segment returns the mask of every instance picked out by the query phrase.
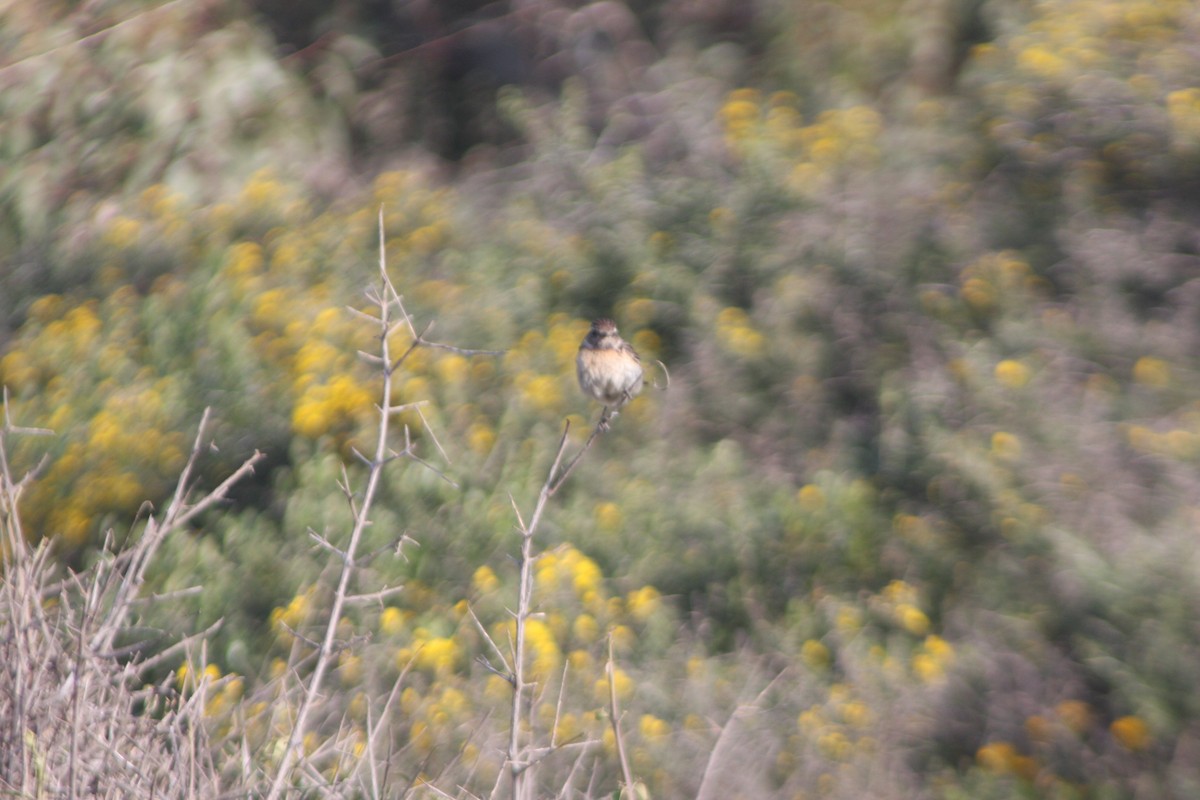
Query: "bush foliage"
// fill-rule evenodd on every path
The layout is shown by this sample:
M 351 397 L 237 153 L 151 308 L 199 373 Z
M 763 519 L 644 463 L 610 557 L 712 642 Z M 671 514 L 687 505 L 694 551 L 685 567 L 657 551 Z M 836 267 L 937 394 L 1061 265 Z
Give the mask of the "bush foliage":
M 172 775 L 182 730 L 197 730 L 185 767 L 215 793 L 268 794 L 315 666 L 380 418 L 379 334 L 368 320 L 381 257 L 411 319 L 386 337 L 395 356 L 392 448 L 415 456 L 385 468 L 354 565 L 354 592 L 400 586 L 335 618 L 337 649 L 288 786 L 355 796 L 483 796 L 507 785 L 512 683 L 505 674 L 521 583 L 521 534 L 568 419 L 568 454 L 583 448 L 596 410 L 576 389 L 572 359 L 591 317 L 614 316 L 657 384 L 628 406 L 547 504 L 532 565 L 523 735 L 547 745 L 531 793 L 609 796 L 623 783 L 651 796 L 1188 798 L 1200 788 L 1197 765 L 1200 582 L 1192 547 L 1200 493 L 1200 378 L 1195 370 L 1200 159 L 1200 10 L 1183 0 L 895 3 L 549 4 L 541 16 L 452 3 L 431 16 L 404 4 L 282 8 L 270 3 L 115 3 L 0 8 L 0 131 L 0 374 L 7 392 L 5 505 L 6 540 L 0 647 L 26 658 L 30 603 L 58 670 L 90 623 L 73 604 L 162 519 L 205 407 L 214 423 L 192 477 L 209 489 L 261 450 L 257 471 L 156 547 L 141 593 L 172 598 L 129 610 L 119 642 L 97 662 L 90 713 L 119 715 Z M 62 730 L 17 725 L 0 733 L 0 761 L 27 773 L 0 786 L 29 792 L 41 753 L 64 763 Z M 4 679 L 44 698 L 53 682 L 27 683 L 12 657 Z M 81 707 L 45 702 L 46 714 L 78 720 Z

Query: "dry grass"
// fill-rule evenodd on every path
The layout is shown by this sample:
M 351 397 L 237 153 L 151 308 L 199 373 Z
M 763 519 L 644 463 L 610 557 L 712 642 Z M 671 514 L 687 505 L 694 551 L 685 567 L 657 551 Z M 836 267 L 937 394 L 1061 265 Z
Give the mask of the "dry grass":
M 205 445 L 206 414 L 171 504 L 161 516 L 150 515 L 132 545 L 118 549 L 111 534 L 91 567 L 78 572 L 65 570 L 52 556 L 49 539 L 31 546 L 22 528 L 17 510 L 22 491 L 33 475 L 14 476 L 8 463 L 7 444 L 12 437 L 41 433 L 14 425 L 8 417 L 6 401 L 4 426 L 0 434 L 0 508 L 5 570 L 0 599 L 0 789 L 24 797 L 185 797 L 214 796 L 218 777 L 202 721 L 208 686 L 204 680 L 186 697 L 175 690 L 171 679 L 147 685 L 146 675 L 204 636 L 207 630 L 151 654 L 136 623 L 142 606 L 170 598 L 140 596 L 146 568 L 163 540 L 223 498 L 232 485 L 251 472 L 260 455 L 255 454 L 219 486 L 193 503 L 188 501 L 191 469 Z

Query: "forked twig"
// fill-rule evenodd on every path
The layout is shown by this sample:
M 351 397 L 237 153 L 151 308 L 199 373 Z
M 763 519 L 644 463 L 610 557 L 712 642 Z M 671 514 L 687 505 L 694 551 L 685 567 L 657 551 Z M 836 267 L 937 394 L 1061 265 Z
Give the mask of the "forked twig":
M 553 496 L 562 486 L 599 435 L 608 429 L 607 420 L 607 408 L 600 420 L 594 428 L 580 451 L 573 457 L 561 474 L 555 479 L 553 469 L 551 473 L 551 481 L 549 485 L 548 496 Z M 564 444 L 570 425 L 570 421 L 566 420 L 562 437 Z M 559 463 L 556 459 L 555 466 Z
M 614 734 L 615 744 L 625 783 L 626 790 L 632 798 L 635 784 L 634 780 L 625 751 L 620 725 L 620 716 L 615 681 L 615 665 L 613 653 L 613 638 L 611 632 L 608 636 L 608 645 L 609 655 L 606 667 L 606 675 L 608 679 L 610 707 L 610 720 Z

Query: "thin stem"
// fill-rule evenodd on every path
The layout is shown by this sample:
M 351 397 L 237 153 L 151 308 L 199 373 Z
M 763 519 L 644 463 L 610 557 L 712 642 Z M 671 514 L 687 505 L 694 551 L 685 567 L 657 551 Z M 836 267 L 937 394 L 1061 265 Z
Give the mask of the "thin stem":
M 561 487 L 590 448 L 597 437 L 607 429 L 607 408 L 600 420 L 594 428 L 582 448 L 567 465 L 560 476 L 555 481 L 553 478 L 558 461 L 554 462 L 556 467 L 551 469 L 551 480 L 549 484 L 549 496 L 553 496 Z M 569 421 L 565 425 L 569 430 Z M 566 428 L 563 435 L 565 442 Z
M 634 786 L 634 780 L 625 751 L 620 725 L 620 715 L 615 680 L 615 666 L 613 654 L 613 639 L 610 632 L 608 639 L 609 655 L 606 667 L 609 689 L 611 725 L 613 730 L 618 759 L 621 764 L 626 790 L 631 798 L 633 796 Z
M 387 275 L 384 244 L 383 213 L 380 209 L 380 268 L 382 287 L 380 299 L 380 356 L 385 367 L 379 421 L 374 457 L 371 461 L 366 488 L 354 519 L 354 524 L 344 556 L 325 631 L 314 670 L 310 677 L 282 759 L 266 800 L 277 800 L 281 794 L 301 751 L 301 743 L 307 728 L 308 719 L 314 707 L 325 677 L 333 662 L 337 630 L 347 599 L 349 583 L 354 570 L 355 556 L 364 531 L 369 523 L 369 512 L 378 489 L 384 465 L 389 461 L 388 442 L 390 415 L 386 410 L 392 407 L 392 362 L 387 334 L 390 327 L 390 310 L 396 293 Z
M 529 776 L 524 761 L 521 734 L 521 718 L 527 684 L 525 678 L 526 628 L 531 609 L 533 581 L 533 540 L 547 503 L 556 488 L 554 481 L 566 449 L 569 426 L 567 421 L 560 439 L 555 458 L 540 492 L 532 515 L 527 523 L 521 520 L 521 565 L 513 661 L 513 694 L 510 712 L 510 736 L 507 758 L 512 779 L 512 800 L 522 800 L 528 792 Z

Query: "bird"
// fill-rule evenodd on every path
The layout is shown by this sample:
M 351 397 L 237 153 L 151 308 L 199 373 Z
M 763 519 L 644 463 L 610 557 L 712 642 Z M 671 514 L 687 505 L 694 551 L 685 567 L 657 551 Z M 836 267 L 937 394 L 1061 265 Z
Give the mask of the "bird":
M 618 413 L 618 409 L 627 403 L 641 391 L 644 381 L 644 374 L 640 358 L 632 346 L 620 337 L 615 322 L 608 318 L 599 318 L 592 323 L 578 350 L 576 364 L 578 381 L 583 392 L 601 402 L 605 406 L 598 426 L 603 430 L 607 429 L 610 419 Z

